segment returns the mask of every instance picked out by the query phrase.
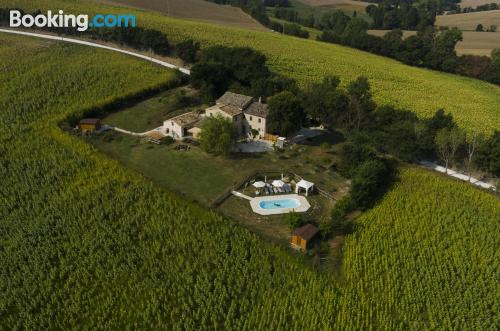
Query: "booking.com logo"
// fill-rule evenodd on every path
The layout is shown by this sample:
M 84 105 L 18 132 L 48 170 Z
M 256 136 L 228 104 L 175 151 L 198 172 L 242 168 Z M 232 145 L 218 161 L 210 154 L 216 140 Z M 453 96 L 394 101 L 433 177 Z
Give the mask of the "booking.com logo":
M 13 9 L 10 13 L 10 27 L 14 28 L 21 27 L 30 28 L 34 26 L 41 28 L 49 27 L 47 28 L 56 27 L 67 28 L 72 27 L 81 32 L 88 30 L 89 27 L 94 27 L 98 28 L 105 27 L 129 27 L 136 28 L 136 16 L 128 14 L 124 15 L 102 14 L 97 14 L 89 22 L 89 16 L 84 14 L 80 15 L 64 14 L 63 10 L 59 10 L 57 14 L 53 14 L 52 11 L 48 11 L 47 15 L 39 14 L 35 16 L 21 13 L 21 12 Z

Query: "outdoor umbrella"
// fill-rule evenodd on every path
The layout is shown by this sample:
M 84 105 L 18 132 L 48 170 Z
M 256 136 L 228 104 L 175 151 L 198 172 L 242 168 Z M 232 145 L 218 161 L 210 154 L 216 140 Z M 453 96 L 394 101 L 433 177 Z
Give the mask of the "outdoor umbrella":
M 254 183 L 253 182 L 253 186 L 257 188 L 261 188 L 265 187 L 265 183 L 262 181 L 258 181 Z
M 276 187 L 282 187 L 286 184 L 281 180 L 274 180 L 272 183 L 273 186 Z

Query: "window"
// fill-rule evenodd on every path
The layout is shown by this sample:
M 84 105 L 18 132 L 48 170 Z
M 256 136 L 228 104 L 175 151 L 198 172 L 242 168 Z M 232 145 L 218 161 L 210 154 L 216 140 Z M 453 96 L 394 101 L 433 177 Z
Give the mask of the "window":
M 261 123 L 261 119 L 259 117 L 258 122 L 259 123 Z
M 250 118 L 250 121 L 254 120 L 253 119 L 251 115 L 249 118 Z
M 171 120 L 171 125 L 174 126 L 174 122 L 172 121 Z

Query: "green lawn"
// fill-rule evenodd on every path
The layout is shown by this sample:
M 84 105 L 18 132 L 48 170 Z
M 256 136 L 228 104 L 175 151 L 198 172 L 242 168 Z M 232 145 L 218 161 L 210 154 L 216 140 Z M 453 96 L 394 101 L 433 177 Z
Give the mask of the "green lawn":
M 155 128 L 162 125 L 165 119 L 181 114 L 181 113 L 204 108 L 204 106 L 199 104 L 195 91 L 187 87 L 181 87 L 165 91 L 155 96 L 130 107 L 111 114 L 104 119 L 103 123 L 131 131 L 136 132 L 144 132 Z
M 192 146 L 189 151 L 183 152 L 175 150 L 175 145 L 154 145 L 143 141 L 139 138 L 114 132 L 108 132 L 103 135 L 97 135 L 89 139 L 92 144 L 105 153 L 118 160 L 128 167 L 138 171 L 167 189 L 184 195 L 205 205 L 210 205 L 219 195 L 257 170 L 262 171 L 292 171 L 314 182 L 321 188 L 335 195 L 341 195 L 345 187 L 344 179 L 329 169 L 332 163 L 337 159 L 335 150 L 339 146 L 326 150 L 319 146 L 312 145 L 299 145 L 292 150 L 282 153 L 275 152 L 259 154 L 237 154 L 230 158 L 226 158 L 209 155 L 198 147 Z

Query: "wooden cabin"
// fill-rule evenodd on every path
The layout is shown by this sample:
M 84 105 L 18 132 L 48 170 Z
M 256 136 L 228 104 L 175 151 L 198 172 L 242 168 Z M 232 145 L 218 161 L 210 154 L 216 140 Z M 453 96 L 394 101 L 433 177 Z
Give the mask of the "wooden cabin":
M 87 119 L 82 119 L 79 123 L 79 129 L 83 132 L 93 132 L 99 130 L 101 127 L 101 123 L 100 119 L 94 118 L 85 118 Z
M 307 224 L 294 230 L 293 231 L 290 239 L 290 243 L 292 247 L 296 249 L 307 250 L 309 244 L 314 237 L 318 234 L 319 230 L 318 228 L 311 224 Z

